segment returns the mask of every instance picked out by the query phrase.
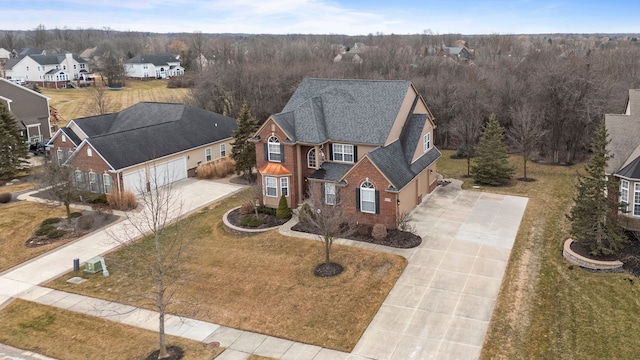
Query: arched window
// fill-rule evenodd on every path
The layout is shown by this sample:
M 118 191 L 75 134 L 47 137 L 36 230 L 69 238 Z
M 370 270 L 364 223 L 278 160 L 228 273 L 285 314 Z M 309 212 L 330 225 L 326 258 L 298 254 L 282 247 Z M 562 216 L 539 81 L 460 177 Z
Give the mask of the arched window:
M 270 136 L 268 140 L 268 161 L 281 162 L 282 158 L 280 142 L 278 138 L 274 136 Z
M 367 180 L 362 183 L 360 187 L 360 211 L 368 213 L 376 213 L 376 195 L 375 186 L 371 182 Z
M 307 155 L 308 165 L 309 168 L 313 168 L 315 169 L 317 165 L 316 155 L 316 151 L 315 148 L 311 148 L 313 149 L 310 149 Z

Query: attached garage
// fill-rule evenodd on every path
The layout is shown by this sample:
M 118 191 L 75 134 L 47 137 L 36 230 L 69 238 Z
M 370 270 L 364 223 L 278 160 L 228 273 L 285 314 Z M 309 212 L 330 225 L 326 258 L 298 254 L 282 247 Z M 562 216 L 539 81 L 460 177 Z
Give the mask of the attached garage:
M 149 180 L 152 187 L 158 186 L 158 187 L 166 185 L 182 179 L 187 178 L 187 161 L 186 157 L 183 157 L 165 162 L 149 165 L 149 172 L 150 173 Z
M 137 195 L 141 193 L 147 189 L 146 184 L 146 174 L 144 168 L 139 170 L 130 172 L 123 175 L 123 185 L 125 190 L 133 193 Z

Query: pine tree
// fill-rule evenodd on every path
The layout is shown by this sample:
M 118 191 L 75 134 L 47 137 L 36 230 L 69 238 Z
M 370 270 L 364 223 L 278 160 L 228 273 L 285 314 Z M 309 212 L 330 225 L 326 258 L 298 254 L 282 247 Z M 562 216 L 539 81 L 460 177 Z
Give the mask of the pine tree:
M 28 154 L 28 150 L 22 137 L 19 128 L 15 119 L 8 109 L 4 102 L 0 102 L 0 179 L 9 179 L 15 176 L 21 171 L 26 169 Z
M 471 168 L 471 173 L 476 183 L 486 185 L 497 186 L 502 185 L 511 178 L 515 170 L 514 167 L 509 164 L 506 149 L 504 142 L 504 130 L 499 123 L 495 114 L 492 114 L 484 128 L 478 148 L 476 150 L 476 156 L 473 160 L 473 164 Z
M 585 167 L 586 175 L 578 174 L 578 180 L 576 185 L 577 193 L 574 199 L 575 204 L 567 217 L 571 222 L 571 233 L 574 239 L 583 245 L 589 247 L 593 255 L 613 254 L 622 248 L 627 239 L 619 222 L 617 214 L 620 206 L 616 199 L 619 191 L 614 181 L 605 174 L 607 163 L 612 156 L 606 148 L 609 141 L 607 132 L 603 122 L 597 132 L 592 147 L 592 156 Z
M 252 170 L 256 165 L 256 159 L 255 144 L 248 141 L 255 133 L 258 130 L 259 126 L 255 117 L 251 114 L 251 110 L 246 102 L 244 102 L 241 109 L 238 119 L 238 127 L 233 134 L 235 140 L 233 144 L 233 148 L 231 154 L 232 158 L 235 162 L 236 175 L 244 175 L 247 179 L 251 179 Z

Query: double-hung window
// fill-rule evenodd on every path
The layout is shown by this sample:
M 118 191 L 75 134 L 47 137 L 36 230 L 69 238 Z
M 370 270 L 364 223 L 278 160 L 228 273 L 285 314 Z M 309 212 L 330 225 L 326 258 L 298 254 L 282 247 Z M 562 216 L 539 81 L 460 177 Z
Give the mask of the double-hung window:
M 621 180 L 620 191 L 620 201 L 622 205 L 622 209 L 623 213 L 628 211 L 629 197 L 629 181 L 625 180 Z
M 430 133 L 426 133 L 423 138 L 423 153 L 426 153 L 431 147 L 430 137 Z
M 220 144 L 220 156 L 221 158 L 226 156 L 226 144 Z
M 280 143 L 279 139 L 274 136 L 271 136 L 268 140 L 268 161 L 281 162 L 282 160 L 281 150 Z
M 324 183 L 324 203 L 330 205 L 335 205 L 336 203 L 336 188 L 335 184 L 331 183 Z
M 288 193 L 289 187 L 288 177 L 283 177 L 281 178 L 280 179 L 280 184 L 281 192 L 280 194 L 285 196 L 286 197 L 290 194 Z
M 360 208 L 362 212 L 371 213 L 376 213 L 375 194 L 375 187 L 370 181 L 366 181 L 361 184 L 360 189 Z
M 347 144 L 333 144 L 333 160 L 339 162 L 345 162 L 354 163 L 354 146 Z
M 277 178 L 275 177 L 267 177 L 269 176 L 265 177 L 265 190 L 266 196 L 273 197 L 277 197 Z
M 208 162 L 212 160 L 212 155 L 211 148 L 206 148 L 205 151 L 205 161 Z
M 95 172 L 91 171 L 89 173 L 89 191 L 94 192 L 98 192 L 97 181 L 97 175 Z
M 634 186 L 634 196 L 633 215 L 636 216 L 640 216 L 640 183 L 635 183 Z
M 112 177 L 108 174 L 104 173 L 106 174 L 103 174 L 103 181 L 104 193 L 107 194 L 112 193 L 113 191 L 113 184 Z

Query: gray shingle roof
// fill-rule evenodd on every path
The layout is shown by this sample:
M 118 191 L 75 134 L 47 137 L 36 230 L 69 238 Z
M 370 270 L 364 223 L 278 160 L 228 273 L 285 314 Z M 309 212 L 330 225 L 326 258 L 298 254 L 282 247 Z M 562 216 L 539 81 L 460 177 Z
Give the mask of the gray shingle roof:
M 405 158 L 405 151 L 402 147 L 400 139 L 384 147 L 380 147 L 375 149 L 368 153 L 368 156 L 371 160 L 389 180 L 393 185 L 392 190 L 400 190 L 405 186 L 416 176 L 441 156 L 441 154 L 437 148 L 433 147 L 412 164 L 398 160 Z
M 153 159 L 169 155 L 232 137 L 232 132 L 238 127 L 235 119 L 205 110 L 181 104 L 151 103 L 142 102 L 117 113 L 74 120 L 79 127 L 89 136 L 87 140 L 105 159 L 115 170 L 146 162 Z
M 80 144 L 82 140 L 69 128 L 65 127 L 62 127 L 60 130 L 72 141 L 75 146 L 76 144 L 76 146 Z
M 44 55 L 36 54 L 34 55 L 21 55 L 16 58 L 9 59 L 5 65 L 5 69 L 11 69 L 18 63 L 26 57 L 30 57 L 36 62 L 41 65 L 57 65 L 61 63 L 65 60 L 66 56 L 65 54 L 60 54 Z M 79 63 L 87 63 L 87 61 L 81 58 L 75 54 L 72 54 L 73 59 Z
M 353 164 L 349 164 L 329 162 L 324 162 L 319 170 L 317 170 L 310 175 L 309 178 L 336 182 L 340 180 L 353 166 Z
M 351 80 L 329 79 L 304 79 L 281 112 L 273 116 L 274 120 L 286 131 L 292 141 L 306 143 L 320 143 L 330 140 L 360 144 L 383 145 L 393 125 L 410 85 L 410 81 L 398 80 Z
M 607 173 L 612 174 L 617 172 L 640 155 L 636 150 L 640 145 L 640 90 L 635 90 L 631 89 L 629 92 L 629 100 L 630 114 L 605 114 L 605 125 L 611 141 L 608 145 L 608 149 L 613 156 L 609 161 L 607 165 Z
M 635 159 L 626 166 L 616 173 L 616 174 L 629 179 L 640 179 L 640 157 L 636 157 Z
M 156 66 L 168 65 L 169 62 L 179 62 L 175 55 L 169 54 L 150 54 L 148 55 L 138 55 L 128 60 L 127 59 L 127 63 L 132 64 L 136 64 L 151 63 Z

